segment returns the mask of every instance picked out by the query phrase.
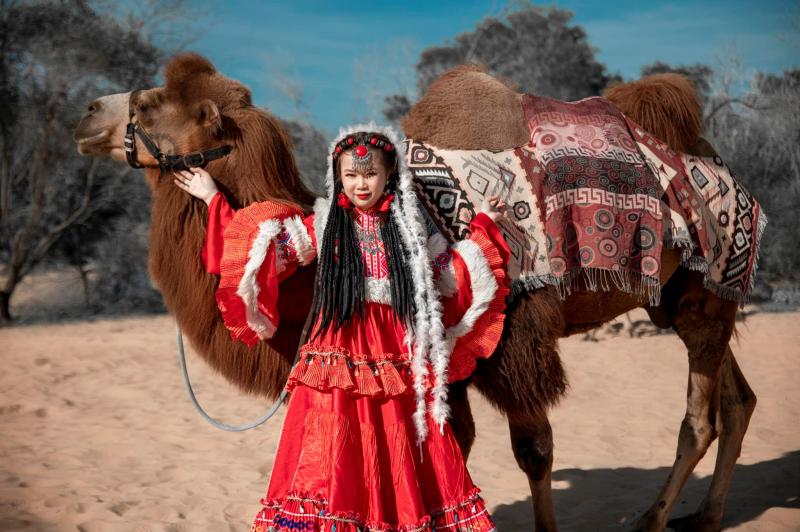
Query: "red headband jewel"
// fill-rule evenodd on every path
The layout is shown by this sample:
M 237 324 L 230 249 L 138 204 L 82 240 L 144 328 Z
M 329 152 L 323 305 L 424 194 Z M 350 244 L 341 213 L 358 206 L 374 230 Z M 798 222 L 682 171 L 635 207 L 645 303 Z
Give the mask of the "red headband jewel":
M 394 144 L 376 135 L 372 135 L 368 141 L 366 139 L 357 141 L 353 136 L 348 136 L 339 141 L 335 147 L 333 154 L 333 159 L 337 159 L 343 151 L 352 147 L 354 156 L 358 158 L 365 158 L 368 154 L 368 147 L 367 143 L 386 152 L 391 152 L 395 150 Z

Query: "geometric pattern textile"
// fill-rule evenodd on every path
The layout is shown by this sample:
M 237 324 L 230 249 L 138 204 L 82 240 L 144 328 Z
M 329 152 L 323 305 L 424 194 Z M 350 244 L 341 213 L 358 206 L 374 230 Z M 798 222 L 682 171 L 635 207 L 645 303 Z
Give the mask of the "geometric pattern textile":
M 660 300 L 659 276 L 663 246 L 683 248 L 682 266 L 705 273 L 705 286 L 719 296 L 744 303 L 752 287 L 759 241 L 767 220 L 758 203 L 737 181 L 719 157 L 705 158 L 675 152 L 622 114 L 613 104 L 599 97 L 569 103 L 525 94 L 522 105 L 532 142 L 510 150 L 445 150 L 406 138 L 406 160 L 423 206 L 431 221 L 450 242 L 466 238 L 476 209 L 487 196 L 500 195 L 509 207 L 509 216 L 498 223 L 512 253 L 507 270 L 517 290 L 531 290 L 549 284 L 558 286 L 563 297 L 574 290 L 608 290 L 614 288 L 643 295 L 654 305 Z

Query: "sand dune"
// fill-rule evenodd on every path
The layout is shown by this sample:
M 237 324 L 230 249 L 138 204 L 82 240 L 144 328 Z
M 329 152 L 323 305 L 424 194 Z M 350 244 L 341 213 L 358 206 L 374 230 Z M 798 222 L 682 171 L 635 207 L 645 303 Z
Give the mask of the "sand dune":
M 50 325 L 17 326 L 0 332 L 0 530 L 51 531 L 247 531 L 266 485 L 283 413 L 263 427 L 241 434 L 224 433 L 210 426 L 195 413 L 187 398 L 177 365 L 172 318 L 160 316 Z M 682 346 L 673 334 L 635 339 L 605 331 L 589 342 L 577 337 L 562 342 L 562 351 L 571 382 L 571 394 L 551 413 L 556 442 L 554 484 L 558 519 L 563 530 L 621 530 L 647 508 L 667 474 L 684 408 L 687 362 Z M 733 481 L 724 525 L 733 530 L 800 531 L 800 313 L 751 315 L 741 327 L 741 341 L 733 349 L 759 400 Z M 503 532 L 533 529 L 526 477 L 516 468 L 503 418 L 475 394 L 471 395 L 479 435 L 468 465 Z M 263 413 L 266 401 L 241 395 L 190 353 L 189 365 L 199 398 L 214 415 L 230 423 L 248 421 Z M 698 467 L 677 506 L 676 515 L 694 510 L 701 500 L 713 470 L 714 446 Z

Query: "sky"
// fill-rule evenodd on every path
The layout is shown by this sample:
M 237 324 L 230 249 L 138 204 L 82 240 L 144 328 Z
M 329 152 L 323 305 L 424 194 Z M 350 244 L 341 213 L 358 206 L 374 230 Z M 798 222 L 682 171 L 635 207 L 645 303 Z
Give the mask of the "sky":
M 501 1 L 444 0 L 379 2 L 364 0 L 359 2 L 292 0 L 229 0 L 211 5 L 211 15 L 200 25 L 188 48 L 207 56 L 223 74 L 242 82 L 252 90 L 254 102 L 283 118 L 304 120 L 332 136 L 341 125 L 373 119 L 381 123 L 381 99 L 387 94 L 409 92 L 414 96 L 415 66 L 422 51 L 428 47 L 449 44 L 457 34 L 473 30 L 484 17 L 500 15 L 509 3 Z M 739 62 L 735 70 L 741 78 L 751 76 L 754 71 L 777 72 L 800 66 L 800 4 L 795 0 L 735 0 L 692 2 L 680 0 L 668 2 L 566 0 L 547 4 L 574 11 L 574 22 L 584 28 L 600 62 L 627 79 L 638 78 L 641 66 L 660 60 L 671 64 L 705 63 L 718 68 L 730 68 L 732 58 Z

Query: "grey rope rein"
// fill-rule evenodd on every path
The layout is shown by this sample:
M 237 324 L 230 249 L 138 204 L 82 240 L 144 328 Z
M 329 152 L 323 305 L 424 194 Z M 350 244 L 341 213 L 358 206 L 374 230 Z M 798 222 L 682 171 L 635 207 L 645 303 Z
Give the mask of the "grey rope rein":
M 184 343 L 180 326 L 176 325 L 176 340 L 178 348 L 178 356 L 180 365 L 189 397 L 194 407 L 201 416 L 212 425 L 217 428 L 225 431 L 234 432 L 242 432 L 256 427 L 264 423 L 268 420 L 277 412 L 287 395 L 286 389 L 283 389 L 280 395 L 263 416 L 252 422 L 239 425 L 230 425 L 220 422 L 209 415 L 198 402 L 191 384 L 186 363 Z M 300 342 L 294 361 L 292 365 L 296 364 L 300 357 L 300 347 L 306 340 L 311 317 L 310 313 L 306 320 L 301 338 L 304 340 Z

